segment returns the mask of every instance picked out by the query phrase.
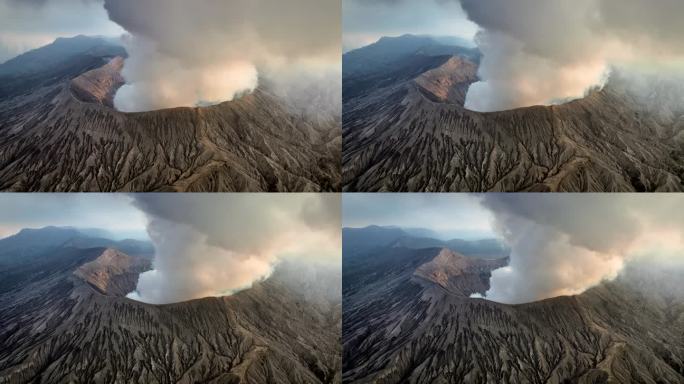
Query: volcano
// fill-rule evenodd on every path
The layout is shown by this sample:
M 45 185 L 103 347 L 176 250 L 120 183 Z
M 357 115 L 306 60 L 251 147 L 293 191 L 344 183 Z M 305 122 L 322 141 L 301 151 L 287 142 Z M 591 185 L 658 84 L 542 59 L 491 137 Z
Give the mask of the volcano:
M 0 66 L 0 191 L 174 191 L 181 192 L 204 191 L 282 191 L 307 192 L 336 191 L 341 189 L 340 154 L 341 133 L 339 117 L 327 109 L 314 113 L 277 94 L 266 79 L 261 79 L 259 89 L 232 101 L 206 107 L 168 109 L 141 113 L 122 113 L 113 108 L 113 97 L 124 81 L 120 73 L 126 56 L 124 49 L 105 39 L 80 36 L 72 39 L 59 39 L 53 44 L 24 54 Z
M 231 296 L 207 298 L 166 305 L 151 305 L 128 299 L 126 294 L 135 290 L 139 274 L 150 269 L 153 262 L 152 255 L 131 246 L 131 241 L 117 242 L 90 237 L 77 230 L 59 228 L 26 231 L 0 241 L 0 383 L 75 383 L 335 383 L 341 381 L 341 349 L 339 340 L 341 329 L 340 272 L 292 264 L 280 264 L 269 278 Z
M 680 383 L 684 381 L 684 291 L 680 283 L 681 268 L 662 268 L 648 263 L 630 264 L 615 280 L 602 283 L 576 296 L 565 296 L 519 305 L 506 305 L 474 297 L 486 295 L 492 271 L 507 266 L 508 258 L 486 259 L 464 255 L 446 248 L 412 248 L 378 243 L 375 247 L 352 247 L 353 252 L 347 252 L 347 243 L 356 244 L 364 231 L 378 232 L 378 228 L 350 230 L 344 238 L 343 269 L 343 383 Z M 471 250 L 477 250 L 477 244 L 472 244 Z
M 630 74 L 615 71 L 602 89 L 591 90 L 584 98 L 549 106 L 538 106 L 491 113 L 474 112 L 464 107 L 469 86 L 478 81 L 479 53 L 468 48 L 448 46 L 432 38 L 407 35 L 395 38 L 384 38 L 374 44 L 345 54 L 343 61 L 343 190 L 351 192 L 608 192 L 684 191 L 684 93 L 676 82 L 654 76 L 642 82 L 648 85 L 648 92 L 635 86 Z

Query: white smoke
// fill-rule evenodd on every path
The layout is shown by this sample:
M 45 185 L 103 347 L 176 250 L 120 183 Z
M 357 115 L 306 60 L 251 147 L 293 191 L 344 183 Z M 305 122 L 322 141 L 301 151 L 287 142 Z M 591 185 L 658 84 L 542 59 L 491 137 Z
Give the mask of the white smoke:
M 122 73 L 127 82 L 117 91 L 114 102 L 117 109 L 129 112 L 161 109 L 167 107 L 209 105 L 231 100 L 235 94 L 253 90 L 257 86 L 258 76 L 257 70 L 251 62 L 241 61 L 230 62 L 224 65 L 195 64 L 186 64 L 160 53 L 153 43 L 140 39 L 125 38 L 124 41 L 129 57 L 126 61 Z
M 339 267 L 341 259 L 340 210 L 340 195 L 292 194 L 224 194 L 210 195 L 188 194 L 140 194 L 134 196 L 137 205 L 148 217 L 148 232 L 156 248 L 153 270 L 141 275 L 136 291 L 130 297 L 144 302 L 157 303 L 175 302 L 209 296 L 225 295 L 250 286 L 253 282 L 268 276 L 274 264 L 282 260 L 297 260 L 307 263 L 325 263 Z
M 122 26 L 130 34 L 124 41 L 130 56 L 126 61 L 123 73 L 126 83 L 115 96 L 115 106 L 122 111 L 140 111 L 170 107 L 208 105 L 230 100 L 237 94 L 255 89 L 261 75 L 266 74 L 274 78 L 287 77 L 294 66 L 312 74 L 339 67 L 340 45 L 340 3 L 333 0 L 295 0 L 284 2 L 276 0 L 203 0 L 194 2 L 183 0 L 105 0 L 105 6 L 111 20 Z
M 512 249 L 510 266 L 492 272 L 491 288 L 487 293 L 487 299 L 507 303 L 523 303 L 563 295 L 577 294 L 605 280 L 614 278 L 628 262 L 635 260 L 647 260 L 654 263 L 684 263 L 684 216 L 680 215 L 684 207 L 684 197 L 675 194 L 671 195 L 557 194 L 553 195 L 531 194 L 514 195 L 510 194 L 488 194 L 483 197 L 483 203 L 494 215 L 495 224 Z
M 581 97 L 589 90 L 603 84 L 613 67 L 645 67 L 659 65 L 683 68 L 684 58 L 684 23 L 680 22 L 684 10 L 684 3 L 680 0 L 662 0 L 655 3 L 647 0 L 515 0 L 459 0 L 471 21 L 475 22 L 480 28 L 476 39 L 483 54 L 479 75 L 484 80 L 471 86 L 467 96 L 466 107 L 479 111 L 494 111 L 534 105 L 546 104 Z

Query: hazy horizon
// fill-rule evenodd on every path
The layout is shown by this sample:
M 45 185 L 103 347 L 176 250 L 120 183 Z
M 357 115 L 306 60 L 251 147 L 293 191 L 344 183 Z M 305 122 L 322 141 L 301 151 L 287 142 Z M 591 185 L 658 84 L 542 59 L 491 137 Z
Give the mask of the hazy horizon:
M 472 241 L 494 239 L 501 239 L 501 237 L 493 233 L 476 231 L 460 230 L 445 230 L 433 229 L 422 227 L 410 227 L 391 225 L 384 225 L 368 224 L 370 225 L 358 226 L 346 226 L 341 229 L 349 229 L 360 230 L 374 227 L 392 229 L 399 229 L 414 237 L 421 237 L 432 238 L 445 241 L 458 239 Z
M 127 194 L 67 194 L 63 195 L 22 193 L 24 194 L 7 194 L 0 201 L 0 209 L 3 213 L 0 223 L 0 238 L 4 238 L 25 228 L 39 228 L 52 226 L 61 227 L 94 228 L 106 230 L 113 233 L 126 232 L 132 233 L 139 232 L 145 232 L 146 224 L 144 215 L 132 206 L 133 199 Z
M 13 0 L 0 0 L 0 45 L 0 64 L 21 54 L 48 44 L 61 37 L 69 38 L 79 35 L 118 37 L 125 33 L 124 29 L 110 20 L 101 2 L 96 1 L 68 0 L 52 0 L 48 1 L 30 0 L 23 1 Z
M 411 195 L 405 196 L 401 194 L 355 194 L 343 196 L 343 226 L 360 228 L 372 225 L 383 226 L 395 226 L 403 228 L 422 228 L 434 231 L 444 237 L 455 238 L 461 236 L 465 238 L 492 238 L 497 237 L 494 230 L 491 226 L 491 217 L 488 212 L 479 206 L 478 198 L 473 195 Z
M 92 233 L 96 231 L 100 234 L 96 237 L 102 237 L 107 239 L 119 241 L 120 240 L 133 240 L 150 241 L 149 237 L 144 230 L 140 231 L 130 230 L 132 231 L 122 230 L 117 230 L 113 231 L 95 227 L 84 227 L 67 225 L 65 226 L 45 225 L 43 226 L 29 226 L 19 229 L 15 232 L 0 234 L 0 240 L 6 239 L 13 236 L 17 235 L 25 230 L 30 230 L 37 231 L 50 228 L 65 229 L 72 229 L 90 236 L 96 236 Z
M 458 1 L 445 2 L 437 0 L 429 0 L 421 2 L 417 2 L 402 0 L 397 1 L 383 0 L 366 1 L 360 0 L 342 0 L 343 20 L 343 38 L 342 45 L 345 52 L 368 45 L 384 36 L 400 36 L 406 34 L 444 36 L 452 36 L 470 40 L 474 38 L 477 26 L 468 20 Z

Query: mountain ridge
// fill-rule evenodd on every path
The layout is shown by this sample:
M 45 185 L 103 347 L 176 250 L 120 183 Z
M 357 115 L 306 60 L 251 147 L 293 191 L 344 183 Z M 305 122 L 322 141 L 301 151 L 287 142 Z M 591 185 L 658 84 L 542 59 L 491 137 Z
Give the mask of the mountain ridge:
M 500 258 L 509 256 L 510 250 L 501 240 L 493 238 L 485 238 L 477 240 L 468 240 L 457 238 L 446 240 L 442 240 L 426 236 L 427 231 L 415 228 L 407 230 L 397 227 L 371 225 L 363 228 L 343 227 L 344 251 L 348 258 L 354 256 L 363 256 L 368 252 L 376 249 L 393 248 L 421 249 L 426 248 L 446 248 L 469 257 L 480 258 Z
M 101 293 L 105 295 L 120 296 L 122 297 L 134 291 L 137 286 L 138 278 L 140 274 L 151 269 L 152 264 L 149 259 L 141 257 L 132 257 L 113 248 L 107 248 L 94 260 L 84 264 L 74 271 L 74 275 L 80 278 Z

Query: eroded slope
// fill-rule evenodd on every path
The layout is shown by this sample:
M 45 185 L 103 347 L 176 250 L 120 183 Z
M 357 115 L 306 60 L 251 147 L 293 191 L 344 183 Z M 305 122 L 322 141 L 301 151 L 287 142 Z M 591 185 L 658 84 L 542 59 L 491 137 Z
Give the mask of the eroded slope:
M 125 254 L 115 249 L 108 248 L 96 259 L 80 266 L 73 274 L 77 276 L 103 294 L 115 296 L 124 296 L 136 289 L 139 274 L 151 269 L 151 263 L 149 259 L 141 257 L 133 257 Z
M 680 191 L 684 190 L 684 97 L 678 85 L 656 78 L 646 80 L 648 91 L 631 89 L 629 81 L 616 72 L 603 90 L 591 92 L 586 98 L 556 106 L 535 107 L 492 113 L 473 112 L 463 108 L 464 96 L 470 84 L 476 80 L 474 62 L 465 57 L 456 57 L 409 79 L 398 78 L 368 91 L 352 76 L 344 79 L 345 101 L 343 112 L 343 184 L 346 191 Z M 404 58 L 398 65 L 409 65 L 409 59 Z
M 73 79 L 41 87 L 27 94 L 0 99 L 0 190 L 17 191 L 333 191 L 341 189 L 340 154 L 341 135 L 339 117 L 328 113 L 316 115 L 299 111 L 265 86 L 237 100 L 205 108 L 180 108 L 142 113 L 124 114 L 111 108 L 114 93 L 122 83 L 120 75 L 121 58 L 115 58 L 103 67 L 81 74 Z
M 383 262 L 346 265 L 344 272 L 345 285 L 348 277 L 354 284 L 345 288 L 343 339 L 344 361 L 344 382 L 373 383 L 547 383 L 681 383 L 684 379 L 684 292 L 677 283 L 679 271 L 651 270 L 648 265 L 630 269 L 614 282 L 605 283 L 578 296 L 556 298 L 535 303 L 513 306 L 468 297 L 467 293 L 447 288 L 437 279 L 416 279 L 415 274 L 438 265 L 443 273 L 460 270 L 463 262 L 459 257 L 455 266 L 444 262 L 453 257 L 437 249 L 412 250 L 412 256 L 397 247 L 393 256 L 377 255 Z M 480 283 L 464 278 L 457 285 L 476 291 Z M 455 281 L 459 274 L 449 273 Z
M 24 269 L 18 271 L 24 278 L 0 295 L 0 383 L 75 383 L 333 383 L 341 381 L 341 361 L 339 340 L 341 319 L 339 298 L 332 300 L 328 297 L 306 298 L 288 283 L 288 269 L 280 269 L 269 279 L 231 297 L 209 298 L 176 304 L 157 306 L 133 301 L 111 291 L 104 294 L 96 286 L 105 281 L 110 282 L 135 270 L 124 266 L 130 260 L 119 252 L 98 248 L 84 249 L 64 248 L 57 254 L 45 254 L 42 263 L 33 263 L 34 272 Z

